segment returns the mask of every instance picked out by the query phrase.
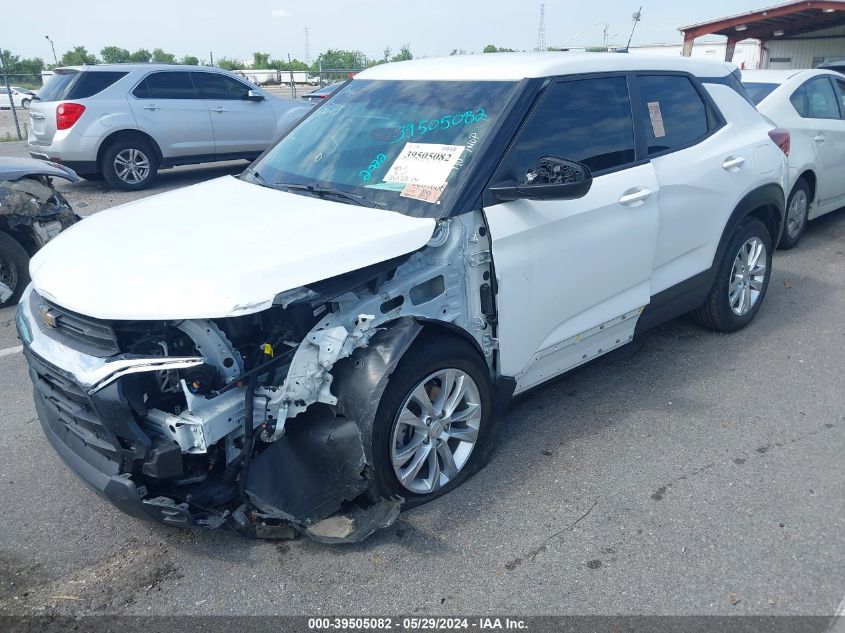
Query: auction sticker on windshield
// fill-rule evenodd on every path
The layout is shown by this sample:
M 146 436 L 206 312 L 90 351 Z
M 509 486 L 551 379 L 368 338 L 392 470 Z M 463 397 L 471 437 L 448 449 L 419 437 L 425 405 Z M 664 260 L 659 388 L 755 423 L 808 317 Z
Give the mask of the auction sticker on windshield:
M 438 187 L 445 183 L 451 171 L 464 151 L 466 146 L 456 145 L 413 143 L 406 143 L 402 150 L 384 177 L 385 182 L 403 183 Z

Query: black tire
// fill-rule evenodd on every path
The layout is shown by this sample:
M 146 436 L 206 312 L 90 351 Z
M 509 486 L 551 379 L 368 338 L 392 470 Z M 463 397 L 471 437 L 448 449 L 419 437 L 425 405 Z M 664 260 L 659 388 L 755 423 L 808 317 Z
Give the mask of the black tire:
M 29 255 L 23 247 L 12 236 L 0 231 L 0 280 L 10 287 L 12 291 L 11 297 L 4 302 L 0 302 L 0 307 L 15 305 L 18 301 L 22 293 L 30 281 L 29 270 Z
M 782 250 L 788 250 L 794 248 L 800 240 L 806 228 L 808 214 L 810 203 L 810 191 L 809 186 L 803 178 L 796 182 L 786 204 L 786 217 L 785 224 L 778 248 Z M 804 203 L 803 216 L 800 218 L 798 226 L 790 233 L 790 227 L 789 216 L 791 208 L 796 199 L 801 200 L 799 196 L 803 196 Z
M 29 99 L 23 99 L 21 102 L 21 106 L 25 109 L 27 110 L 29 109 L 31 100 Z
M 454 336 L 444 335 L 434 336 L 424 332 L 404 356 L 391 376 L 380 403 L 374 422 L 372 438 L 373 473 L 374 481 L 368 495 L 374 501 L 382 498 L 401 497 L 405 499 L 403 508 L 415 507 L 439 497 L 460 485 L 481 468 L 488 460 L 497 436 L 498 411 L 496 410 L 492 384 L 487 366 L 480 353 L 469 344 Z M 450 368 L 457 369 L 467 374 L 474 382 L 480 396 L 481 414 L 477 440 L 465 463 L 456 476 L 433 492 L 418 494 L 408 489 L 401 484 L 393 468 L 390 453 L 394 430 L 400 410 L 414 387 L 422 380 L 440 370 Z
M 77 175 L 82 178 L 89 181 L 100 181 L 104 179 L 103 173 L 81 173 L 77 172 Z
M 766 225 L 756 218 L 748 217 L 743 220 L 729 240 L 716 274 L 713 286 L 704 304 L 692 313 L 694 318 L 704 327 L 721 332 L 731 332 L 741 329 L 753 320 L 764 300 L 771 276 L 772 264 L 772 238 Z M 765 263 L 766 267 L 759 293 L 748 311 L 740 315 L 733 311 L 730 300 L 730 285 L 732 280 L 734 263 L 743 247 L 754 238 L 760 239 L 765 247 Z
M 150 145 L 146 140 L 139 138 L 130 138 L 116 141 L 107 147 L 102 158 L 101 170 L 106 180 L 116 188 L 127 191 L 136 191 L 149 187 L 155 179 L 158 163 L 155 153 Z M 137 182 L 130 182 L 121 178 L 115 167 L 115 161 L 118 155 L 124 152 L 133 150 L 140 153 L 146 160 L 149 167 L 146 171 L 146 176 Z

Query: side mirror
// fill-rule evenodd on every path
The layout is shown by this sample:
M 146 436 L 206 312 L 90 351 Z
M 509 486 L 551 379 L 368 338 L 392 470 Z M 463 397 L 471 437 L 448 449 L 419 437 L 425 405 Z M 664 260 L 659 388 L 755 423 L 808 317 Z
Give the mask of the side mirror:
M 581 198 L 588 193 L 592 184 L 592 175 L 590 169 L 582 163 L 552 156 L 545 156 L 539 158 L 534 168 L 528 171 L 522 181 L 516 185 L 493 186 L 489 189 L 499 201 L 509 201 L 519 199 L 560 200 Z
M 251 101 L 262 101 L 266 99 L 259 91 L 250 89 L 244 96 L 243 99 Z

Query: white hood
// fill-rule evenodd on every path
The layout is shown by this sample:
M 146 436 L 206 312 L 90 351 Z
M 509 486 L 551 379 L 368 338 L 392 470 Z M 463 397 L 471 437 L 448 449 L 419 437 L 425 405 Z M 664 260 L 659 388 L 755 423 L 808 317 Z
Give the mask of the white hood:
M 31 262 L 30 271 L 36 291 L 68 310 L 101 319 L 174 319 L 228 317 L 258 312 L 270 306 L 276 294 L 409 253 L 424 246 L 433 234 L 436 221 L 269 189 L 228 176 L 136 201 L 93 215 L 64 232 L 39 251 Z

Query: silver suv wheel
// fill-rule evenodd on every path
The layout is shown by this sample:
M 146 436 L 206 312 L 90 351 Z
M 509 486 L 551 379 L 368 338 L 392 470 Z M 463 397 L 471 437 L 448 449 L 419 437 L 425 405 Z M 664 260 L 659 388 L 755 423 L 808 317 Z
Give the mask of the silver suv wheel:
M 766 275 L 766 267 L 767 256 L 765 244 L 760 238 L 752 237 L 743 243 L 736 256 L 732 268 L 729 289 L 729 300 L 732 311 L 738 316 L 743 316 L 749 312 L 756 303 L 763 289 L 763 285 Z
M 115 173 L 120 180 L 131 185 L 135 185 L 144 181 L 149 177 L 150 171 L 150 162 L 148 158 L 141 150 L 134 148 L 127 148 L 116 154 L 114 161 L 114 169 Z
M 477 442 L 482 418 L 482 406 L 478 386 L 468 374 L 460 370 L 451 368 L 437 371 L 419 382 L 405 399 L 394 423 L 390 448 L 390 457 L 394 472 L 401 485 L 409 491 L 419 494 L 428 494 L 436 491 L 456 477 L 466 464 Z

